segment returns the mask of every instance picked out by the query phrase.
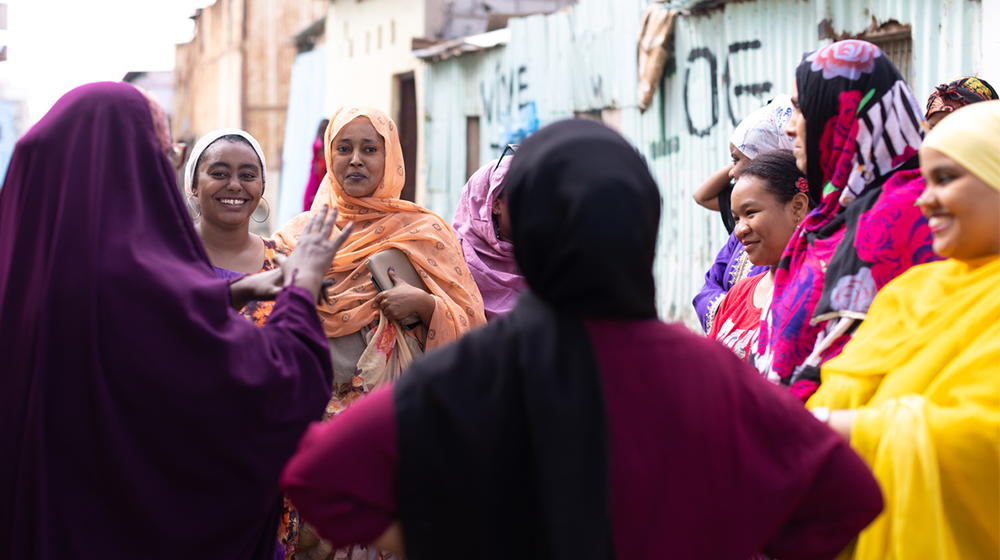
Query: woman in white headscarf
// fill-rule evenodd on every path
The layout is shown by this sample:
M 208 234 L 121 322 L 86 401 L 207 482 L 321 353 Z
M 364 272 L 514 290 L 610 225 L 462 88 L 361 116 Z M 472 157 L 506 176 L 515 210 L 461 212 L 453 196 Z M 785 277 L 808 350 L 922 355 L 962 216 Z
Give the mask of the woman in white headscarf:
M 208 133 L 196 143 L 186 166 L 184 176 L 189 205 L 197 222 L 195 226 L 217 275 L 221 278 L 230 280 L 276 268 L 275 255 L 287 255 L 291 250 L 279 242 L 250 233 L 248 224 L 262 199 L 265 187 L 266 167 L 264 155 L 258 142 L 247 132 L 236 129 L 220 129 Z M 274 303 L 263 301 L 250 301 L 241 309 L 241 313 L 257 325 L 263 325 Z
M 790 95 L 780 93 L 770 103 L 748 115 L 737 127 L 730 139 L 731 162 L 716 172 L 694 191 L 695 202 L 707 209 L 720 212 L 730 236 L 726 244 L 718 254 L 713 264 L 706 273 L 704 286 L 694 298 L 693 303 L 700 321 L 706 333 L 711 330 L 715 313 L 724 296 L 738 281 L 766 271 L 766 267 L 754 267 L 747 258 L 742 246 L 733 233 L 735 225 L 730 207 L 731 181 L 737 180 L 746 164 L 760 154 L 771 150 L 792 148 L 792 142 L 783 131 L 793 111 Z

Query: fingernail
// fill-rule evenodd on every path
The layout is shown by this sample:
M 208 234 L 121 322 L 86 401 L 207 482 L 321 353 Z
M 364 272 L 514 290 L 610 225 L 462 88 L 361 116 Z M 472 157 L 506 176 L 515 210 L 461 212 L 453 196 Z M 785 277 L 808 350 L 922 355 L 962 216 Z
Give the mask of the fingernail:
M 390 271 L 394 272 L 394 267 L 390 266 L 389 268 L 389 272 Z

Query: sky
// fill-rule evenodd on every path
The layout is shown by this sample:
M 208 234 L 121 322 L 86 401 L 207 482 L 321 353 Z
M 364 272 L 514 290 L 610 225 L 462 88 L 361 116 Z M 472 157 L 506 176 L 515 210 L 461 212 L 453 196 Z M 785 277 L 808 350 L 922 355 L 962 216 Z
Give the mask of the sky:
M 173 69 L 175 44 L 189 42 L 194 33 L 194 22 L 189 18 L 198 8 L 213 4 L 214 0 L 0 0 L 8 4 L 8 29 L 0 32 L 0 43 L 8 46 L 7 61 L 0 62 L 0 84 L 8 94 L 13 90 L 28 102 L 28 126 L 40 119 L 63 94 L 77 86 L 90 82 L 107 80 L 120 81 L 128 71 L 160 71 Z

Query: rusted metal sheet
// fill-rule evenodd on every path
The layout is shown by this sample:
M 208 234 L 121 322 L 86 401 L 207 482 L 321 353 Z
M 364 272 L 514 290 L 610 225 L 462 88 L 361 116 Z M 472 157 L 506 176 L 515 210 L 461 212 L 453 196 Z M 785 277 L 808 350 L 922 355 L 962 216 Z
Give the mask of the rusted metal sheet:
M 698 328 L 691 300 L 703 284 L 703 275 L 727 237 L 720 218 L 694 204 L 691 193 L 706 177 L 729 161 L 728 140 L 738 121 L 776 95 L 791 90 L 795 69 L 802 55 L 829 43 L 832 37 L 856 36 L 891 20 L 909 28 L 913 51 L 908 60 L 911 85 L 919 99 L 925 99 L 936 84 L 979 72 L 981 2 L 965 0 L 758 0 L 731 2 L 665 4 L 683 11 L 673 31 L 676 59 L 644 115 L 637 110 L 637 37 L 644 0 L 582 0 L 574 7 L 546 16 L 510 19 L 510 41 L 490 50 L 462 55 L 426 65 L 427 205 L 447 219 L 452 216 L 466 178 L 468 117 L 478 117 L 480 164 L 498 156 L 512 131 L 530 127 L 530 109 L 540 125 L 576 116 L 599 119 L 616 128 L 644 154 L 663 194 L 663 215 L 656 268 L 660 316 Z

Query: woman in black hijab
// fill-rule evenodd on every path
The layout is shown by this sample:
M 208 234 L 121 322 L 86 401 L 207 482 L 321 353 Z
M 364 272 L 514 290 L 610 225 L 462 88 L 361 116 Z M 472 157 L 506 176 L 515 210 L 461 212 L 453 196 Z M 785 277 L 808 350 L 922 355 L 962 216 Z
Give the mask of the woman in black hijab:
M 773 386 L 716 343 L 656 319 L 653 267 L 661 204 L 659 192 L 641 156 L 617 133 L 590 121 L 565 121 L 544 128 L 525 142 L 512 164 L 507 183 L 516 257 L 530 287 L 511 314 L 418 361 L 392 391 L 377 392 L 330 424 L 310 428 L 284 473 L 281 482 L 302 513 L 332 544 L 371 543 L 403 553 L 413 560 L 464 558 L 686 558 L 743 560 L 759 551 L 789 558 L 832 558 L 882 509 L 879 489 L 865 466 L 844 441 L 811 417 L 790 395 Z M 336 460 L 343 447 L 368 445 L 363 459 L 354 448 L 351 464 Z

